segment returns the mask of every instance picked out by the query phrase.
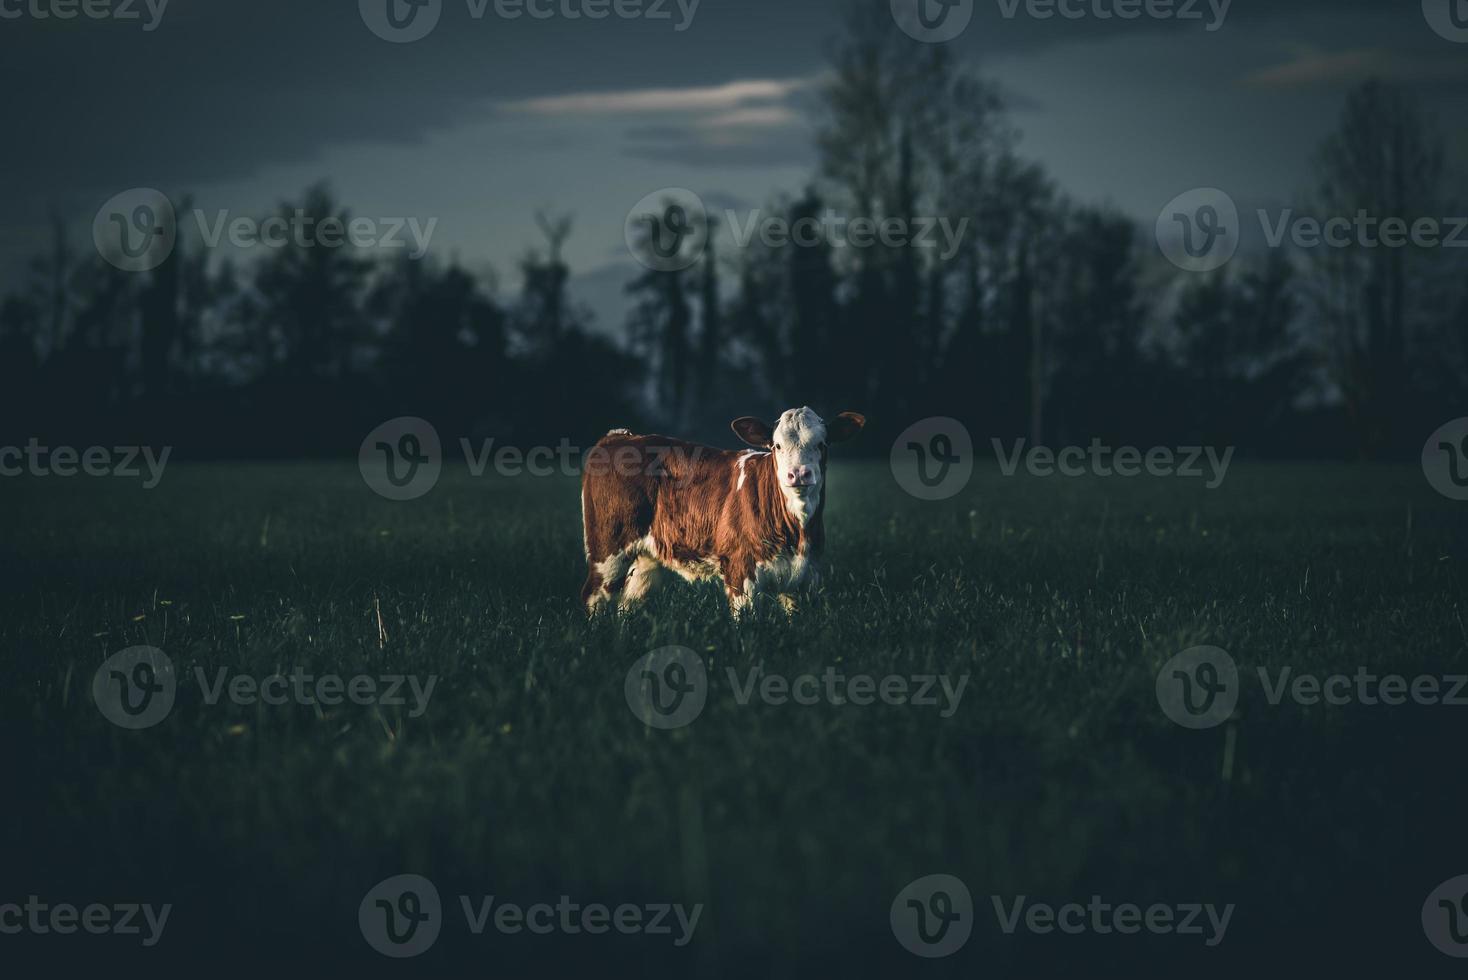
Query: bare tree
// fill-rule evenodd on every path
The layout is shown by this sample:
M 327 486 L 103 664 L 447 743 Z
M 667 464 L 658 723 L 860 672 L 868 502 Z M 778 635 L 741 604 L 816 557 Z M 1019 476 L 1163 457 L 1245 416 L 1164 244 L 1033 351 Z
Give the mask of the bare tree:
M 1421 276 L 1429 265 L 1413 248 L 1372 247 L 1357 241 L 1343 248 L 1318 248 L 1312 253 L 1314 306 L 1323 332 L 1322 345 L 1328 370 L 1343 398 L 1363 455 L 1375 457 L 1399 441 L 1409 389 L 1414 343 L 1426 340 L 1415 297 L 1422 292 Z M 1409 227 L 1420 218 L 1434 216 L 1443 166 L 1442 140 L 1403 92 L 1373 79 L 1350 94 L 1338 128 L 1323 144 L 1317 156 L 1318 188 L 1314 206 L 1322 219 L 1341 218 L 1354 221 L 1360 213 L 1379 221 L 1398 218 Z

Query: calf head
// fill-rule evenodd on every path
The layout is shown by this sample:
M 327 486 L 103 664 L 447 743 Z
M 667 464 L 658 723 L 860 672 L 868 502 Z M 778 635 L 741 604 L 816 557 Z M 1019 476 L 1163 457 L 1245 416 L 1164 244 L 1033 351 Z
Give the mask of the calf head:
M 730 425 L 745 443 L 769 453 L 758 464 L 772 466 L 788 510 L 803 524 L 819 509 L 825 483 L 828 446 L 851 438 L 865 426 L 865 418 L 857 413 L 843 412 L 827 422 L 808 407 L 785 411 L 773 426 L 753 417 L 741 417 Z

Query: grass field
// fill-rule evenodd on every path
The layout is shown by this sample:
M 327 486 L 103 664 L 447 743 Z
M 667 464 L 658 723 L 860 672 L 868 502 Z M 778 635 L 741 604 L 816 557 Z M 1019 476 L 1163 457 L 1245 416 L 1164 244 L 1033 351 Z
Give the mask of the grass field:
M 587 621 L 574 601 L 583 575 L 576 482 L 568 478 L 474 479 L 452 467 L 428 497 L 398 504 L 374 496 L 350 464 L 172 466 L 155 491 L 119 479 L 0 480 L 6 527 L 0 546 L 0 705 L 9 769 L 0 901 L 172 903 L 166 934 L 151 950 L 121 936 L 0 936 L 0 955 L 267 968 L 292 977 L 316 968 L 442 976 L 1045 976 L 1100 973 L 1215 975 L 1407 964 L 1411 976 L 1460 974 L 1462 965 L 1428 946 L 1419 916 L 1430 891 L 1468 868 L 1463 822 L 1466 707 L 1270 704 L 1255 667 L 1314 673 L 1468 673 L 1464 611 L 1468 508 L 1435 495 L 1415 468 L 1235 464 L 1217 491 L 1195 480 L 1002 477 L 991 465 L 954 500 L 927 504 L 901 493 L 883 462 L 833 468 L 826 599 L 790 621 L 772 613 L 736 627 L 717 588 L 679 587 L 625 618 Z M 470 934 L 457 896 L 552 904 L 563 894 L 581 903 L 704 903 L 694 940 L 678 949 L 668 937 Z M 990 902 L 1026 900 L 1235 904 L 1224 942 L 1180 935 L 1004 934 Z M 910 705 L 740 704 L 727 675 L 762 664 L 770 672 L 969 676 L 956 712 Z M 192 671 L 262 676 L 299 667 L 310 673 L 436 676 L 428 708 L 206 703 Z M 442 894 L 446 917 L 439 943 L 417 960 L 394 962 L 371 951 L 358 927 L 358 904 L 378 881 L 404 872 L 426 875 Z M 1154 686 L 1161 665 L 1199 643 L 1226 648 L 1245 674 L 1234 719 L 1212 730 L 1186 731 L 1163 715 Z M 181 676 L 173 712 L 155 728 L 128 732 L 106 721 L 92 698 L 92 677 L 107 656 L 137 644 L 163 649 Z M 888 909 L 909 881 L 938 872 L 962 878 L 975 898 L 973 938 L 944 960 L 915 959 L 894 939 Z M 700 652 L 709 668 L 708 705 L 687 728 L 651 730 L 629 710 L 623 682 L 638 657 L 670 644 Z

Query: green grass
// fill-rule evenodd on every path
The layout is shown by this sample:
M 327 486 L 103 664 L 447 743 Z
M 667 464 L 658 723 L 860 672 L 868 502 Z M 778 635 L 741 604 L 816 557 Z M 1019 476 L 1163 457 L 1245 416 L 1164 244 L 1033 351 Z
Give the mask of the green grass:
M 772 613 L 736 627 L 717 588 L 678 586 L 631 615 L 588 622 L 574 600 L 583 576 L 577 486 L 573 479 L 471 479 L 452 466 L 427 498 L 398 504 L 373 496 L 352 465 L 172 466 L 156 491 L 115 479 L 2 480 L 1 713 L 12 770 L 0 903 L 35 893 L 54 901 L 149 901 L 177 906 L 152 961 L 205 948 L 220 963 L 347 963 L 384 969 L 356 930 L 357 903 L 377 880 L 408 871 L 433 878 L 451 911 L 442 940 L 411 967 L 438 976 L 463 960 L 476 975 L 553 975 L 547 964 L 685 976 L 925 975 L 1040 976 L 1053 969 L 1123 963 L 1150 977 L 1173 965 L 1193 975 L 1321 963 L 1418 962 L 1416 976 L 1457 965 L 1428 947 L 1417 916 L 1433 886 L 1468 869 L 1462 822 L 1465 708 L 1270 705 L 1250 679 L 1231 724 L 1195 733 L 1169 723 L 1153 694 L 1158 667 L 1187 646 L 1226 647 L 1245 671 L 1447 673 L 1468 671 L 1463 614 L 1468 507 L 1436 496 L 1415 468 L 1235 465 L 1218 491 L 1181 479 L 1007 479 L 989 467 L 955 500 L 926 504 L 900 493 L 884 464 L 849 463 L 833 470 L 826 597 L 791 621 Z M 467 937 L 457 907 L 460 893 L 512 901 L 703 902 L 708 907 L 688 949 L 650 938 Z M 1003 936 L 987 896 L 1237 904 L 1226 942 L 1211 950 L 1194 937 Z M 299 666 L 311 672 L 436 674 L 439 685 L 421 718 L 399 708 L 205 705 L 190 675 L 195 667 L 262 675 Z M 760 664 L 775 672 L 970 675 L 955 716 L 916 706 L 738 705 L 723 672 Z M 887 922 L 890 902 L 909 880 L 939 871 L 963 878 L 980 906 L 973 939 L 948 961 L 918 961 L 898 948 Z M 184 676 L 175 710 L 158 728 L 132 733 L 109 725 L 91 701 L 91 677 L 106 656 L 139 643 L 164 649 Z M 689 728 L 652 732 L 634 717 L 622 695 L 627 669 L 648 650 L 675 643 L 703 653 L 712 679 L 707 708 Z M 25 946 L 52 954 L 84 949 L 119 963 L 139 953 L 125 940 L 51 936 Z

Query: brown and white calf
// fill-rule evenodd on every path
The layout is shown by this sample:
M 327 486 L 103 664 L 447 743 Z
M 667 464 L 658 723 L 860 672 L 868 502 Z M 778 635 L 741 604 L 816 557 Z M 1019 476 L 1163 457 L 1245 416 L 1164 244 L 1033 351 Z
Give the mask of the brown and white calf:
M 808 407 L 786 411 L 773 426 L 751 417 L 736 419 L 731 427 L 753 450 L 723 451 L 659 435 L 636 435 L 621 429 L 607 433 L 587 455 L 583 465 L 582 505 L 588 576 L 581 595 L 589 613 L 610 602 L 622 609 L 646 596 L 666 568 L 688 580 L 722 579 L 735 615 L 747 611 L 759 594 L 775 594 L 787 611 L 794 611 L 796 595 L 812 591 L 819 583 L 819 560 L 822 552 L 828 445 L 853 437 L 866 424 L 862 415 L 845 411 L 827 423 Z

